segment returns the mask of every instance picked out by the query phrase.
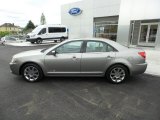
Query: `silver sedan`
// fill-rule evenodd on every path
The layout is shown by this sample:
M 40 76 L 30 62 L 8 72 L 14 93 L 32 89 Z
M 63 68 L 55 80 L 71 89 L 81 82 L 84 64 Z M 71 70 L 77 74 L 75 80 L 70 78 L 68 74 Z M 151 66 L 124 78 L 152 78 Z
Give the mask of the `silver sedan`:
M 30 82 L 34 82 L 39 80 L 46 76 L 83 76 L 87 77 L 90 76 L 101 77 L 105 76 L 107 80 L 113 83 L 120 83 L 128 79 L 129 76 L 134 75 L 140 74 L 144 73 L 147 67 L 146 59 L 146 55 L 144 51 L 139 49 L 125 47 L 113 41 L 107 39 L 89 38 L 87 39 L 79 39 L 67 40 L 59 44 L 47 49 L 41 49 L 22 52 L 18 54 L 14 55 L 10 63 L 11 72 L 17 75 L 22 75 L 24 79 Z

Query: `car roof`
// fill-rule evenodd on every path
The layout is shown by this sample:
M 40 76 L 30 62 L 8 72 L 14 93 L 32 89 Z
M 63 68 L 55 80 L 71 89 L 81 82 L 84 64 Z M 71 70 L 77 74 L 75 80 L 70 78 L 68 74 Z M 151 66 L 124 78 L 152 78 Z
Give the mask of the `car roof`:
M 68 41 L 82 40 L 87 41 L 101 41 L 105 42 L 109 44 L 113 44 L 117 42 L 114 41 L 109 39 L 103 38 L 76 38 L 74 39 L 69 39 Z
M 100 41 L 113 41 L 113 42 L 115 41 L 105 38 L 96 38 L 92 37 L 94 38 L 90 37 L 92 38 L 79 38 L 69 39 L 72 40 L 85 40 L 89 41 L 87 40 L 91 41 L 93 40 Z

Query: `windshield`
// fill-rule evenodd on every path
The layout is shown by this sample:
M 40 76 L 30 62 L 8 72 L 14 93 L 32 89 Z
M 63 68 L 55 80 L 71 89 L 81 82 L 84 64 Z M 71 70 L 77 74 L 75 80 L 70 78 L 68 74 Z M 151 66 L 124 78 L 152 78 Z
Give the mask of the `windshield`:
M 35 28 L 32 32 L 33 33 L 38 33 L 42 28 L 42 26 L 39 26 Z

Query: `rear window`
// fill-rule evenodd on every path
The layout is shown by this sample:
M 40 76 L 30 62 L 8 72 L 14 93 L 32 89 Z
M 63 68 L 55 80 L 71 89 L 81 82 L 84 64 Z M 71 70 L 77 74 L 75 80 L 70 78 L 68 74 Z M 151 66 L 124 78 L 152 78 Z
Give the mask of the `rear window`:
M 64 27 L 49 27 L 48 29 L 49 33 L 53 33 L 66 32 L 66 28 Z

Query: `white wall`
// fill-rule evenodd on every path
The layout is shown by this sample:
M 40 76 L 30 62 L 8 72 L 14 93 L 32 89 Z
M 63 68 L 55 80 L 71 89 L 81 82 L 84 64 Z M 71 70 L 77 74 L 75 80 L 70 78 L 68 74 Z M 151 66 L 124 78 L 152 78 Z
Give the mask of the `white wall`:
M 92 5 L 93 7 L 92 3 L 92 0 L 85 0 L 83 1 L 82 1 L 70 4 L 64 5 L 61 7 L 61 15 L 62 19 L 61 23 L 67 26 L 68 26 L 69 30 L 69 37 L 72 38 L 87 37 L 91 37 L 93 34 L 93 18 Z M 75 8 L 73 7 L 78 7 L 82 10 L 82 14 L 81 14 L 77 16 L 73 16 L 68 13 L 68 12 L 71 8 Z
M 112 16 L 120 15 L 119 14 L 120 4 L 121 0 L 93 0 L 93 16 L 96 17 Z

